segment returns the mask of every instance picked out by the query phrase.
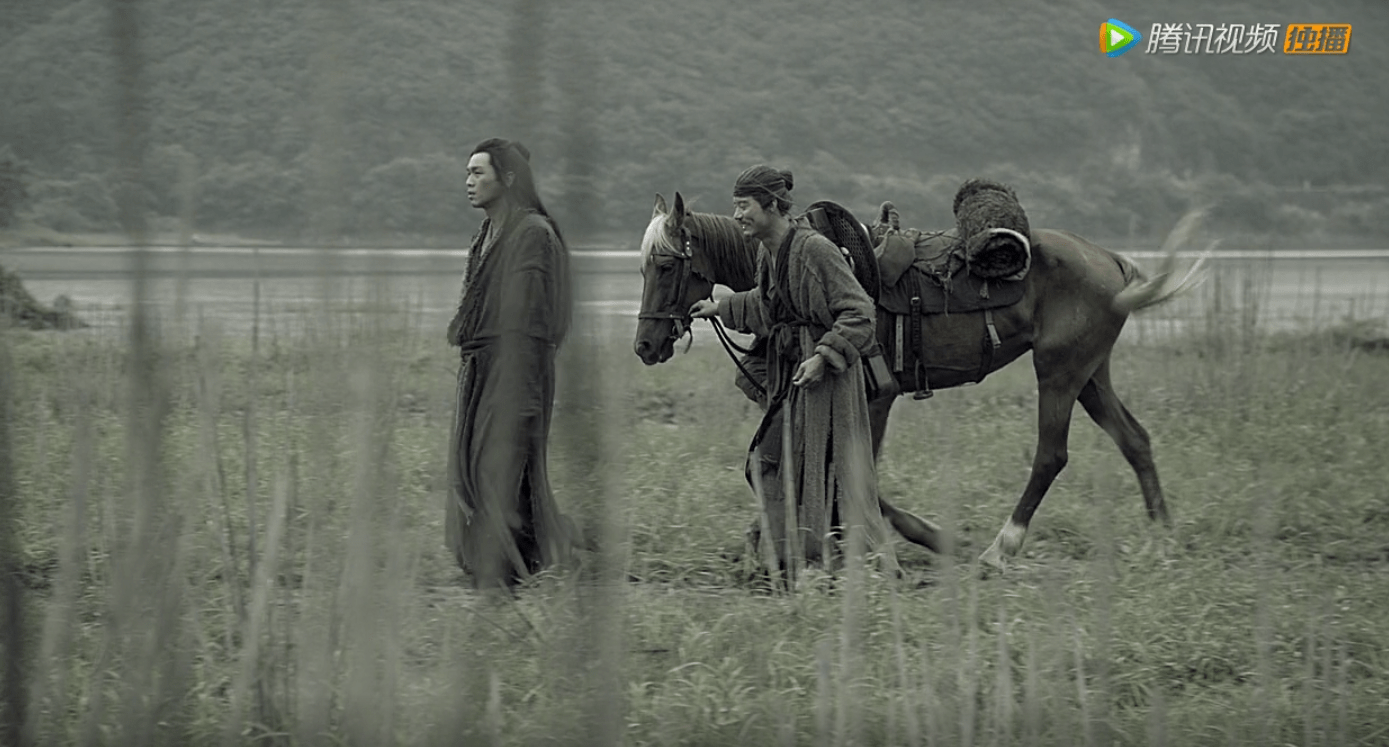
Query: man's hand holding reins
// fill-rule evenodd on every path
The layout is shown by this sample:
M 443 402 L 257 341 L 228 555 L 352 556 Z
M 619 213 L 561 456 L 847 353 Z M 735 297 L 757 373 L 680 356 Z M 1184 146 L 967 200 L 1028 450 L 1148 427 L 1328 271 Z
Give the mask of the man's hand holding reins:
M 706 319 L 718 316 L 718 306 L 717 302 L 706 299 L 697 301 L 690 308 L 689 313 L 692 318 Z

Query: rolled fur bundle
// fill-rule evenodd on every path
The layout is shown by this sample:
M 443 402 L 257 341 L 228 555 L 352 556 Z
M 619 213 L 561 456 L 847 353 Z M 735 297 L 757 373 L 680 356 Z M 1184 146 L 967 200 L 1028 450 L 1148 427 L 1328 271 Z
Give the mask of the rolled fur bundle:
M 964 255 L 970 272 L 982 278 L 1003 278 L 1024 275 L 1030 264 L 1030 232 L 1027 217 L 1011 187 L 991 180 L 977 178 L 966 181 L 956 193 L 953 210 L 957 223 L 957 233 L 964 246 Z

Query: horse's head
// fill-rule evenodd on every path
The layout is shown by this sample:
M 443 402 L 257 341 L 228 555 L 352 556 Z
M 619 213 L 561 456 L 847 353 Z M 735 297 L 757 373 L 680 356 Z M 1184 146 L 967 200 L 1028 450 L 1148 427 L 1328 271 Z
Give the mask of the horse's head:
M 664 198 L 657 194 L 652 217 L 641 243 L 641 269 L 644 280 L 642 299 L 633 351 L 648 365 L 664 362 L 673 356 L 675 342 L 689 332 L 691 321 L 689 310 L 695 301 L 711 296 L 714 283 L 700 231 L 694 230 L 695 222 L 687 211 L 681 194 L 677 191 L 673 210 L 668 209 Z

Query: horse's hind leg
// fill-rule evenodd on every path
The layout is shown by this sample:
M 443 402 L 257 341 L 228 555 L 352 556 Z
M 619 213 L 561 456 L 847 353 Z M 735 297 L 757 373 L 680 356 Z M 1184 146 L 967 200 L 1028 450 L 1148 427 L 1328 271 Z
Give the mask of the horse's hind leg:
M 1072 411 L 1084 379 L 1068 370 L 1060 373 L 1039 378 L 1038 439 L 1030 476 L 1027 484 L 1012 515 L 979 560 L 986 569 L 1003 570 L 1006 559 L 1015 555 L 1022 545 L 1031 519 L 1051 485 L 1068 461 L 1068 435 Z M 1034 350 L 1034 366 L 1039 354 Z
M 1137 476 L 1149 517 L 1170 526 L 1170 520 L 1153 459 L 1149 435 L 1128 410 L 1115 392 L 1110 379 L 1109 360 L 1106 359 L 1081 390 L 1078 399 L 1092 419 L 1113 439 Z

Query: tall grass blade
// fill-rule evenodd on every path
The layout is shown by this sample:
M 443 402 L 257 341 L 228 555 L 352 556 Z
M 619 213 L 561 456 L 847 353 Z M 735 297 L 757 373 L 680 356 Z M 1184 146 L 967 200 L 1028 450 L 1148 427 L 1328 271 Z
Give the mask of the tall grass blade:
M 979 580 L 974 576 L 969 577 L 968 601 L 962 621 L 964 632 L 963 658 L 957 662 L 959 743 L 963 747 L 971 747 L 975 744 L 979 719 L 977 701 L 979 694 L 978 618 L 979 592 Z
M 88 506 L 93 478 L 94 438 L 91 410 L 92 395 L 84 383 L 73 379 L 68 380 L 71 402 L 75 404 L 76 414 L 73 430 L 73 447 L 71 457 L 71 479 L 61 525 L 56 529 L 61 541 L 53 593 L 47 609 L 39 651 L 39 666 L 48 676 L 37 676 L 23 743 L 34 744 L 45 738 L 49 741 L 57 740 L 66 728 L 63 718 L 69 709 L 69 678 L 75 633 L 74 625 L 81 590 L 81 575 L 86 562 Z M 0 417 L 0 422 L 9 423 L 8 419 Z
M 4 336 L 7 324 L 0 319 L 0 652 L 2 656 L 0 674 L 0 743 L 23 745 L 33 744 L 23 725 L 29 709 L 29 663 L 25 645 L 26 617 L 24 593 L 20 583 L 21 558 L 17 530 L 19 525 L 20 503 L 14 472 L 15 468 L 11 430 L 14 419 L 13 385 L 15 372 L 8 343 Z
M 1169 744 L 1168 735 L 1167 712 L 1166 700 L 1161 687 L 1153 687 L 1150 693 L 1147 740 L 1148 747 L 1165 747 Z
M 1080 744 L 1090 747 L 1095 746 L 1094 727 L 1090 702 L 1090 689 L 1087 682 L 1087 674 L 1085 664 L 1085 650 L 1082 632 L 1077 625 L 1073 630 L 1076 687 L 1077 691 L 1077 702 L 1079 709 L 1078 720 L 1080 725 L 1081 735 Z
M 1044 697 L 1041 676 L 1042 658 L 1039 652 L 1039 643 L 1035 626 L 1028 630 L 1023 686 L 1022 729 L 1022 745 L 1038 745 L 1042 743 L 1044 703 Z
M 1013 725 L 1015 705 L 1014 698 L 1012 664 L 1007 632 L 1008 624 L 1006 604 L 1000 602 L 997 615 L 997 665 L 995 687 L 994 727 L 992 740 L 994 745 L 1011 745 L 1013 738 Z
M 393 730 L 397 683 L 387 678 L 384 666 L 397 642 L 399 626 L 391 623 L 382 588 L 400 581 L 382 577 L 383 551 L 399 540 L 386 509 L 395 487 L 391 476 L 393 415 L 390 383 L 384 365 L 385 356 L 379 345 L 385 330 L 377 329 L 364 333 L 369 335 L 353 357 L 360 362 L 351 373 L 353 422 L 352 431 L 354 473 L 351 488 L 350 526 L 339 593 L 345 618 L 343 649 L 345 676 L 343 684 L 343 733 L 351 744 L 372 745 L 384 743 Z
M 893 659 L 897 672 L 899 693 L 889 701 L 893 712 L 900 706 L 903 715 L 904 743 L 908 747 L 920 747 L 922 738 L 920 718 L 920 711 L 923 705 L 921 695 L 917 692 L 916 681 L 906 655 L 903 633 L 904 626 L 902 618 L 901 603 L 898 589 L 895 584 L 890 590 L 890 598 L 892 622 Z
M 834 731 L 836 695 L 834 687 L 832 641 L 828 638 L 822 638 L 817 643 L 815 651 L 816 693 L 815 707 L 816 743 L 820 747 L 832 747 L 836 741 Z
M 259 269 L 257 265 L 257 276 L 253 282 L 251 344 L 247 375 L 248 395 L 242 418 L 245 476 L 245 490 L 247 525 L 247 574 L 249 578 L 256 578 L 259 552 L 257 538 L 259 520 L 257 507 L 259 488 L 257 431 L 258 427 L 256 406 L 260 384 L 260 345 L 259 338 L 260 316 L 260 288 Z M 258 266 L 259 248 L 255 252 Z
M 286 478 L 281 474 L 275 481 L 273 501 L 265 547 L 265 556 L 253 578 L 251 605 L 243 634 L 239 665 L 230 693 L 229 716 L 223 738 L 223 744 L 232 747 L 245 736 L 245 712 L 254 688 L 258 691 L 261 687 L 263 635 L 270 626 L 267 620 L 279 554 L 282 546 L 290 487 Z

